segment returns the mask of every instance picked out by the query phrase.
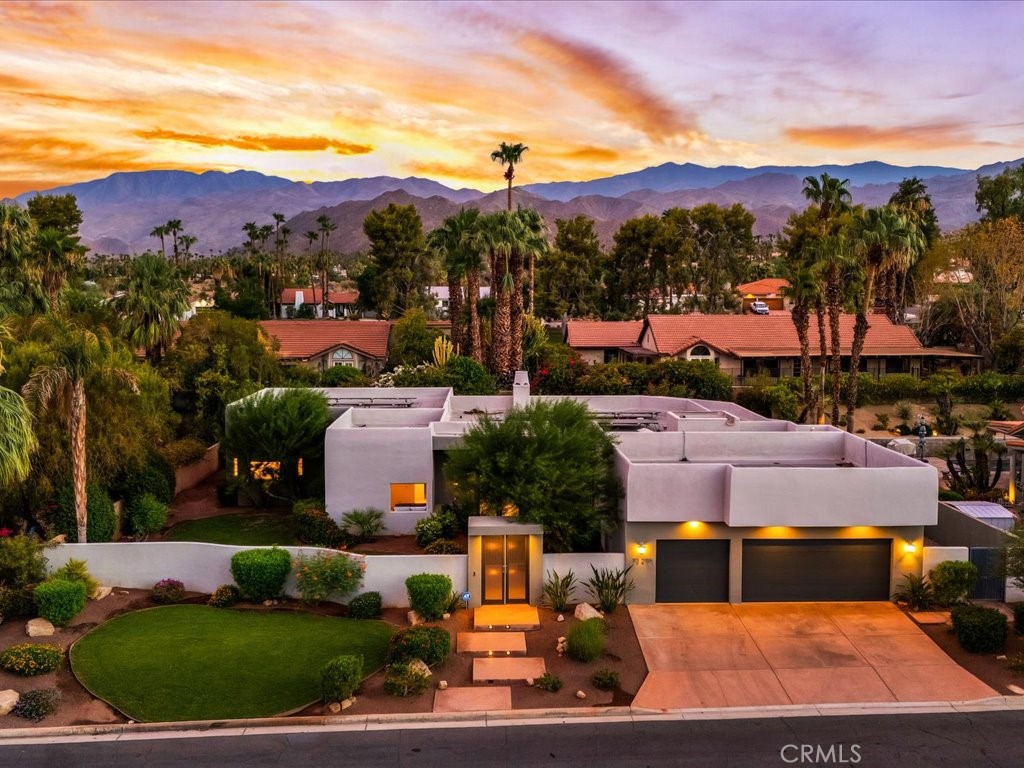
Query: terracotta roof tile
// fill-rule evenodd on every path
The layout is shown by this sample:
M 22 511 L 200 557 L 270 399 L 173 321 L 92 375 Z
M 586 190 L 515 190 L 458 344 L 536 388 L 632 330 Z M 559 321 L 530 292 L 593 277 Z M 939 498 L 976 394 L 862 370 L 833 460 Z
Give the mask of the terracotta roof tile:
M 639 341 L 644 321 L 589 321 L 575 320 L 567 322 L 567 343 L 570 347 L 578 349 L 597 348 L 607 348 L 636 345 Z
M 744 295 L 751 294 L 755 296 L 780 295 L 783 289 L 790 286 L 787 280 L 780 278 L 766 278 L 759 280 L 739 285 L 735 288 L 738 292 Z
M 388 343 L 391 323 L 386 321 L 364 320 L 357 321 L 330 319 L 310 320 L 275 320 L 261 321 L 261 326 L 268 335 L 277 339 L 280 345 L 278 357 L 285 360 L 303 360 L 315 357 L 339 346 L 345 346 L 370 357 L 382 360 L 387 357 Z
M 295 306 L 296 292 L 301 291 L 303 295 L 303 303 L 310 304 L 320 304 L 322 293 L 320 288 L 302 287 L 291 287 L 282 289 L 280 300 L 282 304 Z M 328 302 L 334 304 L 354 304 L 358 299 L 359 295 L 358 291 L 350 290 L 332 290 L 328 289 Z

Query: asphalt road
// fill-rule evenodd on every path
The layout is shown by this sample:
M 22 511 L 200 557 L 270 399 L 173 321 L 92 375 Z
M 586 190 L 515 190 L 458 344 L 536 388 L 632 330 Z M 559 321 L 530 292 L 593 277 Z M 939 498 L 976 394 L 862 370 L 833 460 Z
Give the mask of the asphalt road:
M 719 767 L 836 765 L 874 767 L 922 768 L 1002 766 L 1016 768 L 1024 764 L 1024 711 L 969 714 L 936 714 L 736 720 L 550 724 L 531 726 L 449 728 L 170 738 L 168 733 L 122 740 L 0 746 L 0 766 L 41 768 L 203 766 L 297 766 L 323 768 L 330 766 L 441 768 L 507 766 L 641 767 L 658 766 L 714 768 Z

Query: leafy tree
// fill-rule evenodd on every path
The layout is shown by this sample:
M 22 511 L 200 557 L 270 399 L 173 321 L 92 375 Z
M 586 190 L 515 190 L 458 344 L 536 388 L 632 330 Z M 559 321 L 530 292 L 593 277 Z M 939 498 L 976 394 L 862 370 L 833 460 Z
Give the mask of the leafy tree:
M 602 534 L 614 526 L 621 488 L 614 472 L 613 441 L 592 419 L 585 405 L 569 400 L 535 402 L 524 408 L 511 409 L 500 422 L 485 417 L 466 433 L 462 446 L 450 451 L 445 476 L 470 508 L 481 507 L 499 515 L 513 506 L 520 518 L 544 525 L 545 546 L 555 551 L 571 551 L 594 547 Z
M 1024 223 L 1024 164 L 1014 168 L 1010 168 L 993 177 L 979 176 L 977 180 L 976 200 L 977 210 L 983 213 L 983 221 L 992 222 L 1007 218 L 1016 218 Z
M 253 320 L 269 319 L 269 310 L 263 285 L 263 279 L 256 264 L 250 260 L 238 264 L 224 284 L 219 285 L 215 288 L 214 299 L 216 307 L 239 318 Z
M 163 258 L 147 252 L 130 261 L 127 275 L 120 285 L 120 292 L 111 303 L 120 319 L 120 334 L 135 347 L 145 349 L 147 358 L 158 364 L 165 350 L 181 327 L 181 318 L 190 308 L 188 286 L 173 267 Z
M 639 313 L 648 314 L 652 309 L 652 296 L 659 287 L 662 304 L 667 300 L 668 275 L 665 254 L 662 220 L 651 214 L 625 221 L 614 236 L 614 245 L 611 252 L 609 268 L 606 275 L 606 305 L 612 317 L 635 318 Z
M 427 306 L 426 290 L 433 272 L 419 214 L 413 205 L 399 205 L 391 203 L 384 209 L 371 211 L 364 220 L 363 229 L 370 242 L 370 250 L 366 267 L 357 279 L 360 295 L 359 304 L 363 309 L 372 310 L 385 319 L 401 316 L 407 309 Z
M 416 365 L 432 360 L 435 339 L 441 335 L 440 331 L 430 329 L 427 324 L 426 314 L 421 308 L 407 310 L 392 327 L 389 349 L 389 365 L 393 367 L 401 365 Z
M 600 312 L 603 273 L 607 257 L 602 251 L 593 219 L 583 215 L 578 215 L 570 219 L 557 219 L 554 247 L 548 258 L 541 263 L 537 273 L 537 315 L 547 318 L 598 316 Z
M 62 195 L 37 195 L 28 200 L 27 206 L 28 212 L 39 230 L 50 228 L 56 230 L 66 237 L 75 238 L 79 237 L 79 228 L 83 220 L 83 215 L 77 204 L 77 199 L 72 193 Z

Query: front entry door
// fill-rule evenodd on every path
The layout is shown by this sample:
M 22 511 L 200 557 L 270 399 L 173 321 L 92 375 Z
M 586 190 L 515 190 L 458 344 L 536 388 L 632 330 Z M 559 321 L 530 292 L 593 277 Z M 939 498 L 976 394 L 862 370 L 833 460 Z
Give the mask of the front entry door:
M 525 535 L 495 535 L 482 537 L 482 602 L 486 604 L 529 603 L 529 537 Z

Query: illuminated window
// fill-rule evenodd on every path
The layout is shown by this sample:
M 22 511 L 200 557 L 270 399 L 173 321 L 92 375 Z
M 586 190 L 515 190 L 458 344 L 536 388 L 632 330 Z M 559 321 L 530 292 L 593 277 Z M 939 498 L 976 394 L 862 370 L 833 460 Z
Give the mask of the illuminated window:
M 418 510 L 426 507 L 426 483 L 393 483 L 390 487 L 391 511 Z
M 232 465 L 233 471 L 233 477 L 237 477 L 239 473 L 239 466 L 238 457 L 234 457 Z
M 304 467 L 303 458 L 299 457 L 297 465 L 297 476 L 302 477 L 304 473 Z
M 278 479 L 280 473 L 281 465 L 279 461 L 250 461 L 250 474 L 252 478 L 261 481 L 269 481 Z
M 331 358 L 332 362 L 332 366 L 343 365 L 341 366 L 355 367 L 355 359 L 353 353 L 346 349 L 342 348 L 337 350 L 333 353 Z

